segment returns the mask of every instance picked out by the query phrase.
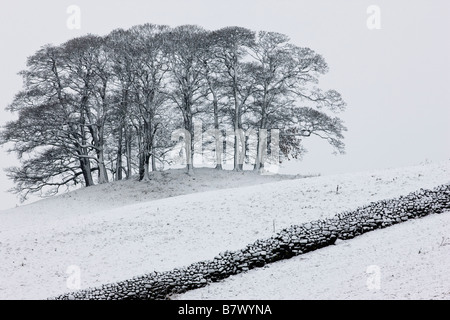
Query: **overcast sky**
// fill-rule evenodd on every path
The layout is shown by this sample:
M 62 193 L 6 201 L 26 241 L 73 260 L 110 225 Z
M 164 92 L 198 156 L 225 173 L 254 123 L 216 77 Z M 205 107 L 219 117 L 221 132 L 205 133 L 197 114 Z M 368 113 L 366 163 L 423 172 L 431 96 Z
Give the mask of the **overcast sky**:
M 227 26 L 241 26 L 256 30 L 277 31 L 288 35 L 296 45 L 309 47 L 324 56 L 330 67 L 330 72 L 321 79 L 320 87 L 324 89 L 336 89 L 342 94 L 348 105 L 347 110 L 341 115 L 348 128 L 345 139 L 347 154 L 343 156 L 333 156 L 331 148 L 324 141 L 310 140 L 305 142 L 309 152 L 302 162 L 288 164 L 289 172 L 328 174 L 412 165 L 428 160 L 440 161 L 450 158 L 449 140 L 450 136 L 450 45 L 447 37 L 450 26 L 450 0 L 412 1 L 316 0 L 312 1 L 290 0 L 229 0 L 225 1 L 203 0 L 192 1 L 186 0 L 126 0 L 67 1 L 57 0 L 4 1 L 0 14 L 0 38 L 2 46 L 0 64 L 0 125 L 14 117 L 3 110 L 21 88 L 21 78 L 16 74 L 25 67 L 26 58 L 47 43 L 59 44 L 71 38 L 89 33 L 104 35 L 117 28 L 126 28 L 147 22 L 172 26 L 187 24 L 196 24 L 211 30 Z M 18 201 L 14 195 L 3 192 L 12 186 L 2 171 L 0 177 L 0 209 L 14 206 Z M 67 26 L 67 7 L 77 5 L 81 10 L 81 30 L 70 30 Z M 380 7 L 381 29 L 369 30 L 367 9 L 371 4 Z M 15 156 L 6 154 L 5 149 L 0 149 L 0 167 L 4 168 L 18 163 Z

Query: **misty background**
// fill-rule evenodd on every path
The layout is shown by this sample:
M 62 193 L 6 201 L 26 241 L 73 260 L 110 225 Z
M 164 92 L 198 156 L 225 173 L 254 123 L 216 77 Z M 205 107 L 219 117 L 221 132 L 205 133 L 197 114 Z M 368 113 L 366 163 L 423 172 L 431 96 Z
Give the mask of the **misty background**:
M 22 87 L 21 77 L 16 74 L 25 68 L 26 58 L 47 43 L 60 44 L 72 38 L 90 33 L 104 36 L 116 28 L 125 28 L 144 23 L 164 24 L 173 27 L 185 24 L 196 24 L 212 31 L 227 26 L 239 26 L 257 30 L 273 31 L 287 34 L 295 45 L 309 47 L 324 57 L 330 68 L 329 73 L 322 77 L 319 86 L 323 89 L 334 89 L 341 93 L 347 104 L 347 110 L 340 115 L 348 129 L 345 135 L 346 155 L 333 155 L 331 146 L 322 140 L 311 138 L 304 140 L 308 152 L 301 161 L 286 163 L 280 172 L 305 174 L 312 173 L 329 174 L 413 165 L 428 161 L 450 160 L 450 97 L 447 92 L 450 84 L 450 46 L 447 33 L 450 28 L 450 4 L 447 0 L 411 1 L 318 0 L 314 1 L 288 0 L 250 0 L 240 1 L 174 0 L 156 1 L 132 0 L 124 1 L 114 0 L 82 1 L 42 0 L 38 2 L 24 1 L 3 3 L 0 12 L 0 38 L 2 46 L 0 54 L 0 126 L 15 117 L 4 109 Z M 6 192 L 13 184 L 1 169 L 0 176 L 0 210 L 15 206 L 20 202 L 15 195 Z M 72 30 L 67 27 L 67 9 L 72 4 L 81 8 L 81 30 Z M 381 29 L 371 30 L 367 27 L 367 7 L 374 4 L 381 9 Z M 4 146 L 0 151 L 0 169 L 19 164 L 15 154 L 8 155 Z

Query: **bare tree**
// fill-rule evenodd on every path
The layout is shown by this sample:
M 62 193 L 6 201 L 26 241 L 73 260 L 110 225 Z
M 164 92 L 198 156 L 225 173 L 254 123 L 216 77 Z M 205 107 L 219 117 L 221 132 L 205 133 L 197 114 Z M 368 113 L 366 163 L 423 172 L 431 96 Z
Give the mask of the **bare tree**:
M 215 44 L 215 57 L 219 59 L 225 68 L 225 74 L 227 78 L 227 86 L 229 87 L 234 105 L 233 111 L 234 115 L 233 123 L 235 135 L 234 150 L 234 170 L 239 171 L 243 169 L 242 156 L 242 146 L 245 146 L 244 138 L 242 132 L 242 102 L 240 98 L 240 94 L 241 88 L 244 82 L 243 71 L 245 64 L 244 60 L 248 54 L 247 49 L 254 45 L 255 36 L 254 32 L 245 28 L 237 27 L 227 27 L 213 32 L 212 34 Z
M 114 138 L 116 146 L 115 155 L 110 155 L 111 161 L 116 163 L 112 170 L 114 171 L 116 180 L 122 180 L 124 171 L 128 180 L 132 175 L 132 160 L 133 140 L 135 134 L 131 125 L 130 115 L 132 110 L 132 91 L 135 80 L 135 73 L 133 67 L 133 62 L 134 50 L 131 44 L 132 38 L 129 31 L 118 29 L 110 33 L 106 38 L 106 43 L 112 63 L 112 71 L 115 84 L 112 89 L 113 101 L 110 122 L 112 126 L 110 130 Z M 126 169 L 123 163 L 123 155 L 127 159 Z
M 311 135 L 326 136 L 328 141 L 340 151 L 343 152 L 342 133 L 346 128 L 338 124 L 338 118 L 331 118 L 317 109 L 326 108 L 332 111 L 344 110 L 345 103 L 339 93 L 333 90 L 325 92 L 314 86 L 318 81 L 318 77 L 328 71 L 328 67 L 324 59 L 318 54 L 308 48 L 300 48 L 289 43 L 289 38 L 285 35 L 272 32 L 259 32 L 256 43 L 252 48 L 251 54 L 256 62 L 254 70 L 252 74 L 255 79 L 257 86 L 255 101 L 252 109 L 256 117 L 256 124 L 260 134 L 258 141 L 255 169 L 258 170 L 264 167 L 263 152 L 266 147 L 266 142 L 261 138 L 267 129 L 283 129 L 281 141 L 283 145 L 282 151 L 286 156 L 290 154 L 297 157 L 303 149 L 301 145 L 301 137 L 306 137 Z M 299 108 L 300 102 L 309 107 Z M 319 121 L 320 125 L 311 125 Z
M 104 49 L 103 45 L 104 39 L 96 36 L 90 35 L 73 39 L 62 45 L 64 53 L 63 68 L 66 76 L 67 88 L 72 93 L 72 102 L 77 109 L 80 115 L 80 125 L 84 139 L 83 146 L 94 151 L 94 155 L 87 155 L 86 158 L 94 161 L 98 168 L 99 176 L 99 183 L 104 183 L 108 182 L 108 176 L 104 157 L 105 137 L 104 131 L 110 107 L 109 103 L 108 90 L 111 76 L 111 72 L 107 54 Z
M 151 161 L 152 170 L 156 170 L 155 138 L 161 122 L 160 112 L 162 108 L 166 106 L 165 102 L 167 98 L 165 90 L 165 77 L 168 70 L 168 63 L 166 47 L 166 35 L 169 28 L 165 26 L 160 26 L 150 24 L 134 27 L 130 30 L 130 36 L 133 40 L 131 45 L 133 46 L 133 70 L 135 78 L 133 85 L 133 98 L 137 109 L 133 116 L 135 120 L 133 124 L 138 132 L 138 138 L 140 141 L 140 180 L 149 180 L 150 162 Z
M 203 49 L 206 52 L 200 58 L 202 62 L 203 66 L 202 76 L 204 77 L 207 90 L 207 94 L 206 98 L 211 102 L 211 109 L 207 108 L 206 113 L 212 113 L 213 119 L 212 130 L 208 130 L 209 135 L 214 138 L 214 145 L 216 169 L 222 170 L 223 156 L 223 134 L 221 126 L 225 112 L 227 93 L 225 86 L 227 79 L 225 75 L 226 69 L 219 59 L 215 55 L 216 46 L 213 34 L 209 33 L 205 36 Z
M 69 90 L 64 67 L 65 52 L 60 48 L 48 45 L 44 47 L 27 60 L 27 69 L 20 73 L 24 79 L 24 90 L 17 94 L 12 104 L 8 107 L 9 111 L 18 113 L 18 119 L 7 124 L 3 129 L 1 137 L 1 144 L 12 143 L 11 151 L 17 154 L 22 163 L 22 167 L 9 169 L 8 175 L 17 183 L 15 191 L 26 195 L 30 192 L 41 192 L 49 187 L 49 193 L 56 193 L 60 186 L 82 183 L 88 187 L 94 184 L 90 160 L 90 151 L 88 145 L 88 135 L 83 124 L 83 113 L 75 106 L 73 93 Z
M 20 73 L 24 80 L 23 90 L 17 94 L 8 110 L 18 114 L 18 119 L 7 123 L 0 135 L 0 144 L 9 144 L 11 152 L 17 152 L 22 166 L 9 169 L 8 174 L 16 183 L 16 192 L 24 193 L 35 192 L 54 194 L 63 186 L 70 188 L 75 185 L 91 186 L 97 183 L 107 183 L 110 179 L 121 180 L 124 172 L 128 180 L 137 171 L 141 180 L 150 180 L 150 173 L 170 162 L 167 156 L 174 149 L 171 132 L 183 126 L 188 173 L 193 171 L 194 149 L 198 133 L 194 128 L 194 119 L 202 119 L 209 133 L 213 132 L 216 168 L 222 169 L 224 143 L 222 130 L 233 130 L 233 141 L 227 146 L 233 155 L 234 171 L 241 171 L 250 146 L 255 140 L 245 136 L 244 132 L 258 132 L 255 169 L 264 168 L 264 151 L 268 142 L 275 139 L 275 135 L 267 134 L 267 130 L 280 129 L 280 151 L 287 158 L 299 156 L 304 151 L 301 138 L 313 136 L 320 137 L 332 145 L 337 152 L 344 152 L 343 134 L 346 130 L 342 120 L 335 115 L 345 109 L 345 102 L 336 90 L 324 91 L 317 87 L 320 76 L 328 72 L 328 66 L 322 56 L 307 48 L 298 47 L 290 43 L 286 35 L 273 32 L 255 32 L 241 27 L 229 27 L 211 32 L 197 26 L 189 25 L 172 28 L 145 23 L 127 30 L 116 29 L 106 37 L 91 35 L 75 38 L 59 46 L 46 45 L 27 60 L 27 69 Z
M 188 172 L 192 172 L 193 167 L 194 133 L 194 126 L 193 121 L 194 117 L 204 111 L 200 103 L 205 98 L 208 93 L 208 88 L 204 76 L 204 67 L 205 43 L 206 31 L 200 27 L 189 25 L 176 28 L 171 31 L 166 43 L 169 53 L 169 62 L 171 78 L 171 85 L 170 98 L 176 105 L 183 117 L 184 129 L 189 137 L 185 143 L 187 167 Z

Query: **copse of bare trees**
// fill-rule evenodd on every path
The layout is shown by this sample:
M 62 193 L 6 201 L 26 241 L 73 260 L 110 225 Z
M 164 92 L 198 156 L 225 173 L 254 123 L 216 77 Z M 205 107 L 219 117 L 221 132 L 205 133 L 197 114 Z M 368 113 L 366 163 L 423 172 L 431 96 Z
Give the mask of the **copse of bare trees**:
M 169 155 L 179 143 L 170 133 L 180 129 L 185 142 L 183 148 L 188 172 L 192 172 L 196 139 L 195 120 L 201 119 L 209 141 L 204 141 L 215 153 L 214 160 L 217 169 L 221 169 L 225 158 L 232 159 L 234 170 L 241 171 L 245 161 L 253 156 L 255 170 L 263 169 L 267 143 L 275 138 L 271 130 L 277 129 L 279 133 L 279 148 L 270 152 L 279 152 L 283 159 L 296 158 L 303 152 L 302 139 L 315 135 L 327 141 L 339 152 L 344 153 L 343 134 L 346 130 L 342 120 L 335 114 L 345 109 L 345 102 L 336 90 L 323 91 L 317 87 L 320 76 L 328 72 L 328 66 L 322 56 L 310 49 L 299 47 L 291 43 L 286 35 L 274 32 L 256 32 L 242 27 L 229 27 L 213 31 L 190 25 L 173 28 L 145 23 L 127 30 L 118 29 L 103 37 L 88 35 L 71 40 L 58 46 L 46 45 L 28 59 L 26 69 L 20 73 L 23 79 L 23 88 L 6 109 L 18 115 L 17 120 L 6 123 L 1 132 L 0 143 L 8 145 L 20 158 L 20 166 L 7 169 L 8 176 L 16 183 L 15 191 L 26 197 L 27 193 L 54 194 L 61 188 L 80 184 L 86 187 L 115 180 L 129 179 L 137 173 L 139 180 L 150 180 L 150 173 L 172 162 Z M 224 144 L 224 136 L 231 134 L 234 141 Z M 248 146 L 256 142 L 255 151 Z

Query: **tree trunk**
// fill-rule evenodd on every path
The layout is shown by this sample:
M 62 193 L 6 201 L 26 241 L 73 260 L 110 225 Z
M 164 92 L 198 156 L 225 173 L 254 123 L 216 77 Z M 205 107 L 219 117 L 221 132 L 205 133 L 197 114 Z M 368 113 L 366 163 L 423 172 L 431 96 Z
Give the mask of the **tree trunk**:
M 234 171 L 240 171 L 241 169 L 240 164 L 239 166 L 240 156 L 239 142 L 240 136 L 240 105 L 237 90 L 237 88 L 234 88 L 235 111 L 234 127 L 235 131 L 234 152 Z
M 154 148 L 152 145 L 152 152 L 151 161 L 152 169 L 153 173 L 155 171 L 157 171 L 156 164 L 156 158 L 154 154 Z
M 99 172 L 98 173 L 99 184 L 103 184 L 108 182 L 108 178 L 106 166 L 104 160 L 104 136 L 103 129 L 104 127 L 102 122 L 98 126 L 92 125 L 88 125 L 89 131 L 91 135 L 95 149 L 96 156 L 98 167 Z
M 264 166 L 264 162 L 265 152 L 267 149 L 267 140 L 266 117 L 266 95 L 264 94 L 263 102 L 262 104 L 261 117 L 260 126 L 258 134 L 257 149 L 256 161 L 255 166 L 255 170 L 256 170 L 260 171 Z
M 148 123 L 145 127 L 144 134 L 145 139 L 144 144 L 144 156 L 143 154 L 144 164 L 143 162 L 144 168 L 143 167 L 144 173 L 144 175 L 142 179 L 142 180 L 146 181 L 150 181 L 150 176 L 149 172 L 151 152 L 150 153 L 151 147 L 150 134 L 149 130 L 152 130 L 150 129 Z
M 194 130 L 193 119 L 191 111 L 191 106 L 190 99 L 186 99 L 184 109 L 183 115 L 184 119 L 185 135 L 185 141 L 186 163 L 186 169 L 189 174 L 193 173 L 194 145 Z
M 144 155 L 144 175 L 142 180 L 144 181 L 148 181 L 152 180 L 150 178 L 150 155 L 146 155 L 145 157 Z
M 214 123 L 215 135 L 216 165 L 215 169 L 220 170 L 222 170 L 222 155 L 223 141 L 221 141 L 221 137 L 219 129 L 219 123 L 218 106 L 218 102 L 216 97 L 214 96 L 213 104 L 214 110 Z
M 145 175 L 145 150 L 142 139 L 141 134 L 142 130 L 139 131 L 137 135 L 138 136 L 139 152 L 139 181 L 141 181 L 144 179 Z
M 90 163 L 89 159 L 85 158 L 81 158 L 80 161 L 80 168 L 81 168 L 85 183 L 86 188 L 87 187 L 95 185 L 94 184 Z
M 189 130 L 185 129 L 190 133 L 189 141 L 185 141 L 186 161 L 186 167 L 187 171 L 189 174 L 193 173 L 194 166 L 193 165 L 193 155 L 194 157 L 193 150 L 194 145 L 193 138 L 193 130 Z
M 116 181 L 119 181 L 123 179 L 122 171 L 123 165 L 123 158 L 122 160 L 123 154 L 123 127 L 122 125 L 119 129 L 118 146 L 117 156 L 116 167 Z
M 257 135 L 257 142 L 256 155 L 254 169 L 255 171 L 259 170 L 261 162 L 260 161 L 260 152 L 261 136 L 260 138 L 261 131 L 259 131 Z
M 99 128 L 98 130 L 92 130 L 91 132 L 93 137 L 94 143 L 97 149 L 96 150 L 99 172 L 99 184 L 109 183 L 108 182 L 108 178 L 107 171 L 104 159 L 104 148 L 103 127 L 103 123 Z
M 153 98 L 152 94 L 149 94 L 146 101 L 146 111 L 147 113 L 145 119 L 144 117 L 143 148 L 144 156 L 143 180 L 148 181 L 150 180 L 150 158 L 153 158 L 152 154 L 153 146 L 153 129 L 154 131 L 153 124 L 153 119 L 152 102 Z M 153 168 L 153 163 L 152 166 Z
M 139 157 L 139 181 L 142 181 L 144 179 L 145 175 L 145 163 L 144 156 L 142 153 Z
M 86 148 L 82 147 L 87 144 L 86 132 L 85 127 L 85 110 L 84 106 L 87 102 L 87 98 L 85 95 L 82 99 L 81 109 L 80 122 L 81 145 L 78 152 L 80 156 L 80 167 L 82 171 L 85 182 L 85 187 L 93 186 L 94 184 L 91 167 L 89 158 L 87 158 L 88 154 Z
M 126 178 L 127 180 L 131 179 L 132 175 L 132 158 L 131 133 L 129 133 L 129 129 L 126 129 L 125 136 L 126 134 L 125 141 L 126 149 L 127 167 Z
M 99 184 L 103 184 L 108 182 L 108 178 L 106 166 L 104 160 L 104 132 L 105 118 L 104 114 L 101 116 L 98 115 L 102 112 L 104 113 L 107 108 L 107 105 L 105 101 L 106 97 L 106 83 L 105 81 L 103 88 L 102 98 L 101 111 L 97 110 L 97 116 L 94 116 L 91 110 L 88 106 L 88 97 L 83 98 L 83 107 L 85 111 L 85 114 L 90 123 L 87 126 L 91 135 L 95 149 L 97 160 L 99 173 L 98 174 Z
M 109 181 L 106 168 L 104 161 L 104 156 L 103 149 L 102 148 L 99 152 L 98 157 L 99 164 L 98 162 L 99 170 L 99 184 L 101 184 L 108 183 Z
M 243 171 L 243 167 L 245 159 L 246 151 L 246 137 L 244 132 L 242 128 L 241 119 L 239 119 L 240 123 L 239 128 L 240 126 L 239 132 L 239 136 L 241 151 L 240 149 L 239 159 L 239 163 L 238 163 L 240 172 L 241 171 Z
M 267 151 L 267 129 L 262 129 L 262 127 L 259 131 L 258 136 L 258 140 L 257 155 L 256 159 L 255 170 L 261 171 L 264 167 L 264 163 Z

